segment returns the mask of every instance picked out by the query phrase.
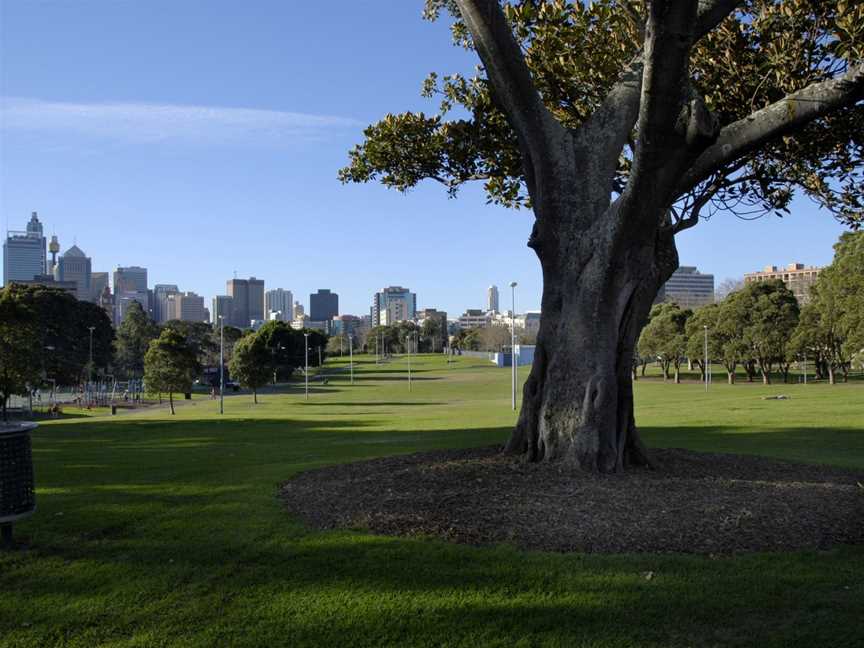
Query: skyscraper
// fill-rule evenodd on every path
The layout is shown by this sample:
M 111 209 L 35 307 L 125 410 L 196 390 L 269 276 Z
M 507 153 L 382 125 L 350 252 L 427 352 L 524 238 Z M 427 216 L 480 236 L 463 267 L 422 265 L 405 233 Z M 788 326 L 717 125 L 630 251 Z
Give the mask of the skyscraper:
M 293 319 L 293 295 L 291 291 L 280 288 L 276 288 L 265 292 L 265 319 L 273 319 L 273 314 L 279 313 L 279 320 L 289 322 Z
M 338 315 L 338 295 L 332 292 L 328 289 L 319 289 L 316 293 L 310 294 L 310 319 L 313 321 L 328 321 Z
M 212 322 L 215 328 L 220 325 L 220 315 L 223 319 L 224 325 L 233 325 L 233 297 L 226 295 L 220 295 L 213 298 L 212 303 Z
M 241 328 L 249 328 L 252 320 L 264 320 L 264 281 L 251 276 L 249 279 L 232 279 L 227 281 L 227 295 L 233 297 L 232 319 L 231 324 Z
M 115 314 L 115 324 L 119 325 L 122 321 L 129 306 L 133 301 L 139 303 L 145 312 L 151 315 L 150 294 L 147 288 L 147 268 L 131 266 L 129 267 L 117 267 L 113 274 Z
M 3 281 L 5 286 L 17 280 L 29 281 L 33 279 L 38 275 L 46 275 L 46 240 L 43 233 L 43 228 L 36 211 L 33 211 L 25 231 L 9 231 L 3 245 L 4 261 Z
M 496 285 L 491 285 L 487 290 L 487 297 L 486 310 L 499 312 L 499 291 Z
M 77 245 L 73 245 L 62 255 L 57 263 L 55 275 L 56 280 L 62 282 L 76 282 L 76 298 L 80 300 L 92 300 L 91 275 L 91 260 Z
M 695 266 L 680 266 L 671 276 L 660 290 L 654 303 L 664 301 L 676 303 L 683 308 L 694 308 L 714 302 L 714 275 L 700 273 Z
M 205 322 L 208 318 L 207 311 L 204 305 L 204 298 L 193 292 L 178 293 L 175 297 L 177 305 L 177 319 L 184 321 L 195 322 Z
M 156 284 L 153 290 L 152 316 L 155 323 L 163 323 L 172 319 L 177 319 L 175 313 L 171 311 L 169 301 L 172 295 L 176 295 L 180 293 L 177 285 L 169 284 Z
M 117 267 L 113 274 L 114 290 L 115 294 L 123 292 L 132 292 L 147 291 L 148 286 L 147 273 L 147 269 L 142 267 L 134 266 L 128 267 Z
M 373 301 L 370 313 L 373 326 L 396 323 L 396 322 L 414 319 L 416 312 L 416 294 L 405 288 L 398 286 L 392 286 L 384 288 L 373 296 Z

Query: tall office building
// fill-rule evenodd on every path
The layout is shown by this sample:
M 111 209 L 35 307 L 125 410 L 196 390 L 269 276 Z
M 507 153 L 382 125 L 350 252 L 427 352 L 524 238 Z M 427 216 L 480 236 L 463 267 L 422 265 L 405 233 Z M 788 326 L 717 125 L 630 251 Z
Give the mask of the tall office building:
M 88 301 L 92 299 L 91 276 L 91 259 L 76 245 L 72 245 L 58 260 L 55 272 L 55 280 L 62 282 L 75 282 L 76 286 L 76 299 Z
M 179 294 L 179 290 L 177 285 L 169 284 L 158 284 L 154 286 L 152 297 L 152 318 L 157 323 L 163 323 L 172 319 L 177 319 L 175 312 L 171 310 L 169 302 L 174 298 L 170 296 Z
M 44 236 L 42 224 L 38 218 L 37 212 L 33 211 L 25 231 L 9 231 L 3 245 L 4 266 L 3 275 L 4 286 L 17 280 L 26 281 L 32 280 L 38 275 L 43 275 L 47 274 L 46 261 L 46 240 Z
M 147 287 L 147 268 L 131 266 L 129 267 L 117 267 L 113 274 L 115 325 L 121 324 L 131 303 L 135 302 L 139 303 L 145 312 L 152 318 L 150 294 Z
M 274 319 L 274 315 L 278 314 L 278 320 L 290 322 L 293 318 L 293 295 L 291 291 L 280 288 L 276 288 L 265 292 L 265 316 L 267 320 Z
M 204 298 L 193 292 L 177 293 L 174 298 L 176 306 L 176 319 L 192 322 L 204 322 L 209 319 L 209 315 L 204 305 Z
M 680 266 L 659 291 L 655 302 L 674 302 L 683 308 L 695 308 L 714 302 L 714 275 L 700 273 L 695 266 Z
M 264 281 L 251 276 L 249 279 L 232 279 L 227 281 L 227 294 L 233 298 L 232 319 L 232 325 L 242 328 L 250 328 L 252 320 L 264 320 Z
M 785 285 L 795 296 L 802 306 L 810 300 L 810 290 L 822 268 L 814 266 L 806 266 L 800 263 L 792 263 L 784 267 L 766 266 L 761 272 L 745 273 L 744 278 L 745 284 L 771 280 L 781 280 Z
M 370 313 L 373 326 L 393 324 L 400 321 L 414 320 L 416 312 L 416 294 L 405 288 L 398 286 L 392 286 L 384 288 L 373 296 L 373 301 Z
M 220 317 L 222 317 L 224 325 L 233 325 L 233 297 L 226 295 L 220 295 L 212 298 L 212 305 L 211 320 L 214 327 L 220 326 Z
M 332 292 L 328 289 L 319 289 L 316 293 L 310 294 L 310 311 L 309 316 L 312 321 L 327 321 L 338 315 L 338 295 Z
M 487 290 L 486 310 L 499 312 L 499 291 L 496 285 L 491 285 Z
M 303 318 L 305 315 L 305 311 L 303 305 L 299 301 L 295 301 L 293 307 L 293 315 L 292 319 Z
M 135 266 L 123 267 L 118 266 L 113 273 L 113 288 L 115 294 L 126 292 L 146 292 L 148 288 L 147 269 L 142 267 Z

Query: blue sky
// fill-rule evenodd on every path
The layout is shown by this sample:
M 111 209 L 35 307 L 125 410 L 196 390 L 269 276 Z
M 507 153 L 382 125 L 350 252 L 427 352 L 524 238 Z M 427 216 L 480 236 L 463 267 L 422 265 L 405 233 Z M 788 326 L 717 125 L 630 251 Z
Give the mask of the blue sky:
M 538 262 L 526 245 L 532 215 L 486 205 L 480 187 L 468 188 L 454 201 L 432 182 L 404 195 L 376 185 L 341 185 L 335 177 L 365 125 L 390 112 L 436 109 L 418 94 L 427 72 L 471 72 L 475 55 L 450 46 L 447 24 L 421 21 L 422 0 L 337 0 L 328 3 L 291 1 L 155 0 L 1 0 L 0 5 L 0 212 L 4 229 L 22 229 L 34 209 L 65 248 L 76 242 L 93 260 L 94 270 L 110 271 L 117 265 L 143 265 L 149 269 L 150 284 L 171 282 L 208 298 L 224 292 L 225 280 L 233 276 L 265 278 L 267 287 L 289 288 L 306 305 L 309 293 L 322 286 L 339 293 L 341 312 L 366 314 L 374 291 L 392 283 L 416 290 L 420 307 L 441 307 L 452 315 L 483 304 L 486 286 L 519 281 L 518 309 L 539 309 L 541 280 Z M 679 236 L 680 262 L 715 274 L 718 282 L 773 263 L 827 264 L 842 227 L 803 199 L 789 216 L 744 223 L 724 214 Z

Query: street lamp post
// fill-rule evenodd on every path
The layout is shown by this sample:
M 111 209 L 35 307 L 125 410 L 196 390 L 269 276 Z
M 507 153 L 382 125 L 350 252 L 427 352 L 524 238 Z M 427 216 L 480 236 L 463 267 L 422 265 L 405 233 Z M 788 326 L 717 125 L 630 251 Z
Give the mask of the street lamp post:
M 224 316 L 219 314 L 220 332 L 220 353 L 219 360 L 220 364 L 219 369 L 220 395 L 220 404 L 219 406 L 220 414 L 224 414 Z
M 406 340 L 408 360 L 408 386 L 409 392 L 412 391 L 411 370 L 411 338 L 410 334 L 406 336 Z
M 516 411 L 516 393 L 517 371 L 516 351 L 515 320 L 516 315 L 515 298 L 515 289 L 518 283 L 514 281 L 510 283 L 512 294 L 511 329 L 511 372 L 512 410 Z
M 709 388 L 709 381 L 708 346 L 708 329 L 707 325 L 703 325 L 704 333 L 704 368 L 705 390 L 707 392 Z
M 349 337 L 349 354 L 350 362 L 349 360 L 350 372 L 350 384 L 354 384 L 353 360 L 353 338 Z
M 308 355 L 309 348 L 308 344 L 308 340 L 309 334 L 304 332 L 304 334 L 305 365 L 304 369 L 305 379 L 305 399 L 308 400 L 309 394 Z

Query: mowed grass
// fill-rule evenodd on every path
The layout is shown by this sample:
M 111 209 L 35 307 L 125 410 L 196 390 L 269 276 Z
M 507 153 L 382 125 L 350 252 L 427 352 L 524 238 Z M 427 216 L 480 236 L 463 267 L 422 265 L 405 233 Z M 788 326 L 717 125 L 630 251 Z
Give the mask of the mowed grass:
M 328 385 L 315 384 L 307 402 L 300 382 L 280 393 L 262 393 L 256 407 L 245 393 L 225 398 L 225 416 L 218 415 L 218 402 L 202 399 L 181 403 L 174 418 L 164 408 L 113 417 L 88 417 L 43 423 L 34 436 L 39 510 L 15 532 L 30 545 L 27 550 L 0 554 L 0 645 L 5 646 L 636 646 L 859 646 L 864 642 L 864 548 L 844 547 L 822 552 L 711 557 L 679 555 L 564 555 L 519 551 L 509 546 L 467 547 L 426 538 L 385 538 L 358 531 L 313 532 L 285 513 L 276 497 L 277 484 L 301 470 L 383 455 L 503 442 L 516 417 L 509 407 L 509 373 L 473 359 L 460 359 L 448 368 L 441 356 L 413 357 L 412 392 L 408 392 L 404 357 L 381 367 L 362 357 L 353 387 L 334 361 Z M 714 385 L 707 395 L 701 385 L 637 382 L 637 418 L 650 445 L 763 454 L 797 460 L 864 468 L 864 385 Z M 791 400 L 762 400 L 761 396 L 783 393 Z

